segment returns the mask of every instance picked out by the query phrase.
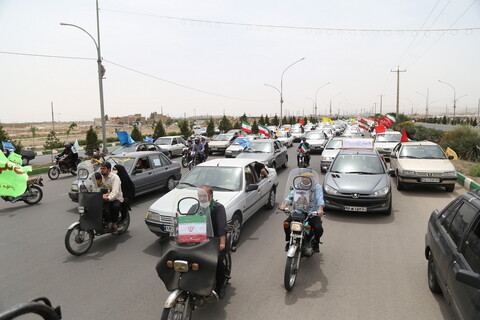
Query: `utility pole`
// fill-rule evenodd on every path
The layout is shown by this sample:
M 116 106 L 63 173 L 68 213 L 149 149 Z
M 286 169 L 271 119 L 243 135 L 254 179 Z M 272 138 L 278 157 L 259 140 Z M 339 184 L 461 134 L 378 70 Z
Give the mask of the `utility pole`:
M 382 114 L 382 99 L 383 101 L 382 97 L 383 99 L 383 94 L 379 95 L 380 97 L 380 108 L 379 113 Z
M 54 123 L 54 115 L 53 106 L 53 102 L 51 102 L 51 108 L 52 124 L 52 131 L 55 132 Z
M 477 125 L 479 124 L 480 120 L 480 98 L 478 102 L 477 113 Z
M 398 66 L 396 71 L 395 70 L 391 70 L 391 72 L 395 72 L 397 73 L 397 91 L 396 108 L 396 114 L 397 118 L 399 114 L 399 90 L 400 84 L 399 86 L 400 80 L 399 76 L 400 72 L 406 72 L 406 70 L 400 70 Z
M 374 106 L 374 116 L 376 113 L 376 104 L 377 104 L 375 101 Z

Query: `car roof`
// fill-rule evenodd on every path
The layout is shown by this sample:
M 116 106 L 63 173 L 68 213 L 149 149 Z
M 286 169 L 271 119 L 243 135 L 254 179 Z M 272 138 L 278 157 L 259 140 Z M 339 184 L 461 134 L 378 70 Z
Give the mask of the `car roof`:
M 111 157 L 132 157 L 143 156 L 153 154 L 163 154 L 163 152 L 161 151 L 135 151 L 137 152 L 121 153 L 113 155 L 108 155 Z
M 439 145 L 435 143 L 430 141 L 406 141 L 401 143 L 403 145 L 424 145 L 437 146 Z
M 202 166 L 209 167 L 213 166 L 230 167 L 242 167 L 242 168 L 249 164 L 257 161 L 253 159 L 248 159 L 244 158 L 240 159 L 234 158 L 235 159 L 220 158 L 219 159 L 215 159 L 204 162 L 198 165 L 200 167 L 204 167 Z
M 376 150 L 372 149 L 341 149 L 339 153 L 339 155 L 342 154 L 351 154 L 368 155 L 378 155 L 378 153 Z
M 258 142 L 267 142 L 272 143 L 277 139 L 256 139 L 252 141 L 253 143 L 253 141 Z
M 377 133 L 377 135 L 392 134 L 401 134 L 400 132 L 396 131 L 384 131 L 386 132 Z

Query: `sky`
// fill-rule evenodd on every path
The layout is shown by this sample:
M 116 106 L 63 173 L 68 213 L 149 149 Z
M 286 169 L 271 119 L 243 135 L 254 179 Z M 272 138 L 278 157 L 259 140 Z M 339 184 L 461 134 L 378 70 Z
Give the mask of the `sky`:
M 399 112 L 425 114 L 428 91 L 429 114 L 453 114 L 454 93 L 457 99 L 456 115 L 480 109 L 480 0 L 366 0 L 362 1 L 346 0 L 201 0 L 99 0 L 100 48 L 106 73 L 103 81 L 105 114 L 112 117 L 138 113 L 148 117 L 152 111 L 173 117 L 214 115 L 253 116 L 282 114 L 299 116 L 312 114 L 316 102 L 318 115 L 341 115 L 380 112 L 380 100 L 383 114 L 396 111 L 397 73 L 391 71 L 400 70 Z M 96 46 L 87 34 L 75 27 L 61 26 L 61 22 L 76 25 L 86 30 L 97 40 L 96 0 L 0 0 L 0 123 L 52 121 L 51 104 L 56 121 L 89 121 L 100 116 L 100 105 Z M 285 102 L 280 108 L 280 88 Z

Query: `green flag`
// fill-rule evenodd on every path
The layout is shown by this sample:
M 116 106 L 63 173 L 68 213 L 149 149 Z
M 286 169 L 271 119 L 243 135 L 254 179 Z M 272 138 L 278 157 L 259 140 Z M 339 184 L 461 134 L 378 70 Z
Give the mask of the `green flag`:
M 7 159 L 3 153 L 0 153 L 0 196 L 11 196 L 15 197 L 23 194 L 27 187 L 27 183 L 28 177 L 27 172 L 31 171 L 31 167 L 22 167 L 21 164 L 22 163 L 21 156 L 12 152 Z

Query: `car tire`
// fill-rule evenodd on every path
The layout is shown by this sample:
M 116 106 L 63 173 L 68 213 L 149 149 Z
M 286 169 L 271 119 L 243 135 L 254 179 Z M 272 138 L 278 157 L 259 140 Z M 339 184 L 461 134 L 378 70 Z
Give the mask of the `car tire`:
M 230 223 L 232 226 L 232 236 L 233 238 L 232 243 L 235 247 L 238 243 L 241 235 L 241 230 L 242 220 L 241 216 L 239 213 L 235 213 L 232 218 Z
M 455 184 L 453 184 L 451 185 L 445 186 L 445 190 L 448 192 L 453 192 L 455 188 Z
M 29 159 L 28 159 L 24 157 L 22 157 L 22 166 L 27 166 L 29 163 Z
M 276 195 L 276 191 L 273 187 L 270 191 L 268 201 L 266 205 L 265 206 L 266 209 L 273 209 L 275 207 Z
M 404 190 L 405 186 L 404 185 L 400 180 L 398 173 L 397 171 L 396 176 L 396 182 L 397 190 Z
M 428 258 L 427 277 L 428 275 L 428 285 L 431 292 L 435 294 L 439 294 L 443 292 L 442 291 L 438 282 L 433 256 L 431 252 L 430 251 Z
M 165 190 L 168 192 L 174 189 L 175 187 L 174 177 L 169 177 L 167 180 L 165 187 Z

